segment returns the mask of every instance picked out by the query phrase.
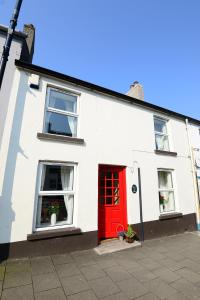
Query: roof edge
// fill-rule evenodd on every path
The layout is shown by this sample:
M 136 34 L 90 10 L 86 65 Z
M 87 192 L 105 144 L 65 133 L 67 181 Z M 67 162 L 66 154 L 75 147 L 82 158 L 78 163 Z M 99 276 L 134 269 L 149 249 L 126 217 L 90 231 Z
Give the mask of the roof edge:
M 49 69 L 45 68 L 32 64 L 30 64 L 20 60 L 15 60 L 15 65 L 22 68 L 27 69 L 34 72 L 41 73 L 45 75 L 66 81 L 80 86 L 91 90 L 91 89 L 104 94 L 115 97 L 123 101 L 125 101 L 136 105 L 142 107 L 146 108 L 166 114 L 182 120 L 188 119 L 188 121 L 195 124 L 200 125 L 200 120 L 187 116 L 171 110 L 152 104 L 148 102 L 139 100 L 126 95 L 106 88 L 89 82 L 72 77 Z
M 23 32 L 19 31 L 14 31 L 14 36 L 20 38 L 25 39 L 27 36 L 28 35 Z M 6 33 L 6 35 L 8 31 L 8 27 L 1 24 L 0 25 L 0 32 Z

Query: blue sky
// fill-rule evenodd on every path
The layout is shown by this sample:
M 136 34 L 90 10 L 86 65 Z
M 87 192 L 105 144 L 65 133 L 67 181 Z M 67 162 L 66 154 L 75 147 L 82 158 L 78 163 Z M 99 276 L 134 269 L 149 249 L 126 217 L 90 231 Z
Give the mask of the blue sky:
M 128 90 L 131 83 L 136 80 L 143 84 L 146 101 L 165 107 L 196 118 L 200 120 L 200 103 L 199 98 L 200 90 L 200 0 L 194 0 L 108 0 L 23 0 L 17 28 L 21 31 L 24 23 L 33 23 L 36 28 L 36 43 L 33 63 L 48 68 L 124 93 Z M 0 0 L 0 24 L 8 25 L 16 0 Z

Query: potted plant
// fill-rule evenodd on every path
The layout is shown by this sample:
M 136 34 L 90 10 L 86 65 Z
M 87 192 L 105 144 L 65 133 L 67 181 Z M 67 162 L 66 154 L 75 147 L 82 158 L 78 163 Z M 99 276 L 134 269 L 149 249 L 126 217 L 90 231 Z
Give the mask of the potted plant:
M 49 206 L 48 211 L 50 215 L 50 222 L 53 227 L 56 223 L 57 216 L 59 212 L 59 205 L 57 204 L 53 204 Z
M 159 194 L 159 198 L 160 210 L 161 214 L 164 210 L 165 208 L 165 199 L 163 195 Z
M 118 237 L 119 241 L 123 241 L 124 240 L 125 232 L 123 231 L 119 231 L 118 233 Z
M 116 230 L 119 241 L 123 241 L 125 235 L 124 226 L 122 224 L 118 224 L 116 228 Z
M 135 232 L 130 224 L 129 224 L 127 228 L 127 231 L 125 233 L 125 237 L 127 242 L 129 243 L 133 243 L 134 241 L 134 237 L 136 236 L 136 232 Z

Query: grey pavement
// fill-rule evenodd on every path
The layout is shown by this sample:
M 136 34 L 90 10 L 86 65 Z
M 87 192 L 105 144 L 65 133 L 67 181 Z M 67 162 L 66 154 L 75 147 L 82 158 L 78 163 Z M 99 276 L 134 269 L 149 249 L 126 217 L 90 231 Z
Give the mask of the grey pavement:
M 132 248 L 99 256 L 93 249 L 89 250 L 42 257 L 18 259 L 5 261 L 0 264 L 0 299 L 11 299 L 18 300 L 29 299 L 40 300 L 44 299 L 73 300 L 129 300 L 133 299 L 142 300 L 153 300 L 160 299 L 177 300 L 200 299 L 200 233 L 194 232 L 145 241 L 142 247 Z

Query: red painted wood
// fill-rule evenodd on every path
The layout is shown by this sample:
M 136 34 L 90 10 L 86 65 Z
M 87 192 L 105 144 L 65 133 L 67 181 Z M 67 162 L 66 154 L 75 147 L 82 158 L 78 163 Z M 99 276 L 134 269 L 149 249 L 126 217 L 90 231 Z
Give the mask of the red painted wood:
M 117 237 L 117 227 L 126 229 L 127 225 L 127 217 L 126 194 L 126 171 L 125 167 L 115 166 L 109 166 L 101 165 L 99 167 L 98 190 L 98 228 L 99 240 L 107 238 Z

